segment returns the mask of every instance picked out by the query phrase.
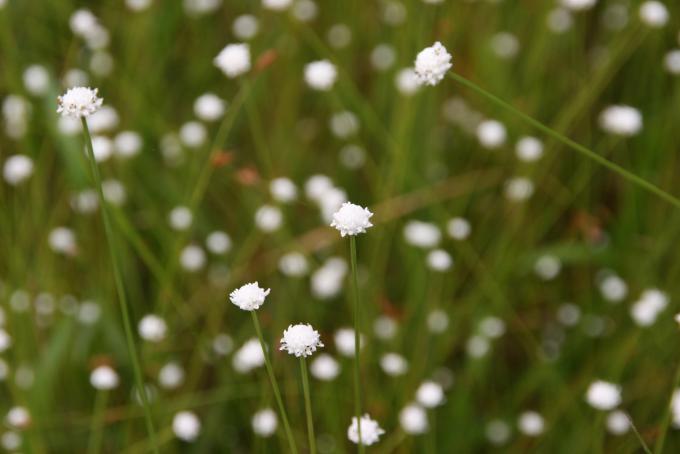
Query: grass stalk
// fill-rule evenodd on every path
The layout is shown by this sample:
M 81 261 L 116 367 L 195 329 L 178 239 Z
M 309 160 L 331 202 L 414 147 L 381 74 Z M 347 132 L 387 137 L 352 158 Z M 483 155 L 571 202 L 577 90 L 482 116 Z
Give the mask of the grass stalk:
M 292 433 L 287 415 L 283 402 L 277 380 L 276 380 L 262 333 L 258 318 L 255 311 L 251 311 L 252 320 L 263 351 L 263 355 L 265 360 L 265 366 L 272 386 L 284 427 L 285 432 L 288 440 L 290 450 L 293 454 L 297 454 L 298 450 Z
M 509 111 L 542 132 L 559 142 L 589 158 L 619 175 L 630 182 L 652 193 L 673 205 L 677 208 L 680 208 L 680 200 L 674 196 L 628 170 L 563 135 L 530 116 L 522 112 L 515 107 L 469 80 L 454 72 L 450 72 L 449 75 L 452 79 L 486 98 L 498 106 Z
M 300 364 L 303 388 L 305 403 L 305 407 L 307 422 L 309 445 L 310 454 L 316 454 L 316 444 L 313 421 L 310 390 L 309 380 L 305 356 L 300 358 Z
M 357 268 L 356 239 L 354 235 L 350 235 L 350 242 L 351 269 L 352 277 L 353 309 L 353 316 L 355 340 L 354 377 L 355 399 L 355 412 L 357 420 L 358 436 L 359 440 L 358 449 L 360 453 L 364 453 L 364 446 L 362 442 L 361 427 L 361 410 L 362 406 L 360 376 L 360 328 L 359 305 L 359 294 Z
M 116 240 L 110 217 L 106 200 L 103 193 L 101 177 L 94 153 L 90 132 L 85 118 L 81 117 L 82 126 L 85 137 L 89 163 L 101 206 L 101 213 L 111 261 L 118 300 L 122 317 L 128 353 L 132 365 L 135 382 L 140 394 L 142 405 L 144 409 L 146 427 L 150 440 L 152 451 L 158 454 L 158 447 L 149 403 L 142 376 L 140 361 L 137 354 L 125 291 L 116 248 Z
M 655 443 L 654 454 L 661 454 L 663 451 L 666 436 L 671 419 L 670 398 L 666 408 L 664 415 L 664 419 L 661 426 L 659 433 L 659 437 Z M 680 384 L 680 364 L 679 362 L 674 376 L 673 385 L 671 389 L 671 400 L 675 390 L 677 389 Z
M 101 451 L 101 447 L 104 429 L 104 425 L 103 422 L 109 394 L 108 390 L 98 390 L 96 394 L 95 402 L 91 424 L 89 441 L 88 446 L 88 454 L 97 454 Z

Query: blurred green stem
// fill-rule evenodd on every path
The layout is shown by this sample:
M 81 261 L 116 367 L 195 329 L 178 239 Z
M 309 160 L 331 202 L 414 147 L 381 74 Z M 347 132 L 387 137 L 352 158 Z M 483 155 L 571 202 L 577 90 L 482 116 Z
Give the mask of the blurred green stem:
M 258 318 L 255 311 L 251 311 L 252 320 L 261 345 L 265 361 L 265 365 L 275 396 L 281 417 L 283 421 L 285 431 L 291 452 L 297 454 L 297 449 L 294 438 L 292 433 L 279 388 L 278 384 L 271 365 L 269 356 L 262 333 Z
M 680 199 L 670 194 L 653 184 L 622 167 L 614 163 L 563 135 L 528 115 L 515 108 L 515 107 L 454 72 L 450 72 L 449 77 L 486 98 L 498 106 L 503 108 L 511 112 L 545 134 L 600 164 L 618 174 L 629 181 L 667 201 L 677 208 L 680 208 Z
M 88 445 L 88 454 L 95 454 L 100 452 L 104 428 L 103 426 L 104 412 L 106 408 L 109 394 L 107 390 L 98 390 L 96 395 L 90 431 L 90 437 Z
M 361 396 L 360 373 L 360 329 L 359 306 L 359 293 L 357 269 L 356 239 L 355 235 L 350 235 L 350 245 L 351 267 L 353 295 L 353 314 L 354 324 L 355 346 L 354 371 L 355 405 L 355 412 L 357 420 L 358 437 L 359 441 L 358 446 L 359 453 L 364 453 L 364 446 L 362 442 L 361 429 Z
M 662 454 L 666 436 L 670 422 L 671 418 L 671 413 L 670 400 L 666 407 L 664 418 L 662 425 L 660 429 L 660 433 L 659 437 L 656 442 L 654 452 L 656 454 Z M 671 391 L 671 400 L 675 391 L 680 384 L 680 362 L 676 368 L 676 370 Z
M 308 430 L 309 448 L 311 454 L 316 454 L 316 443 L 313 422 L 309 381 L 306 360 L 304 356 L 300 358 L 300 364 L 304 396 Z
M 95 157 L 90 132 L 85 118 L 81 117 L 82 126 L 86 141 L 86 147 L 88 154 L 88 159 L 101 206 L 101 213 L 106 235 L 120 309 L 122 315 L 128 353 L 132 364 L 135 381 L 140 394 L 145 416 L 145 421 L 153 452 L 158 454 L 158 447 L 147 394 L 144 385 L 141 370 L 140 362 L 138 358 L 127 304 L 125 290 L 117 256 L 115 237 L 111 221 L 109 215 L 107 203 L 103 193 L 100 173 Z

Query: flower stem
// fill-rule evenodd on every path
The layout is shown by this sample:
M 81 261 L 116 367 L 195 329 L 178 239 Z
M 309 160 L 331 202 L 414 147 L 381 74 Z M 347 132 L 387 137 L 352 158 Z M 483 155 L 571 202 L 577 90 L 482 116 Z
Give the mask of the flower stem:
M 355 404 L 355 412 L 357 420 L 358 437 L 359 441 L 358 446 L 359 453 L 364 453 L 364 446 L 362 442 L 361 429 L 361 397 L 360 374 L 360 329 L 359 306 L 359 293 L 357 271 L 356 239 L 354 235 L 350 235 L 350 242 L 351 269 L 352 275 L 353 297 L 353 315 L 354 323 L 355 345 L 354 372 Z
M 90 433 L 90 437 L 88 445 L 88 454 L 98 454 L 101 449 L 101 445 L 103 434 L 103 425 L 104 413 L 107 404 L 109 391 L 105 390 L 98 390 L 96 394 L 91 426 Z
M 309 444 L 309 449 L 311 454 L 316 454 L 316 443 L 313 422 L 309 381 L 305 356 L 300 358 L 300 365 L 302 378 L 303 390 L 305 401 L 305 406 L 307 421 Z
M 101 206 L 101 213 L 106 235 L 120 309 L 122 316 L 128 352 L 132 365 L 135 382 L 140 394 L 145 417 L 145 421 L 153 452 L 158 454 L 158 447 L 148 397 L 144 386 L 139 358 L 138 358 L 127 304 L 126 295 L 116 249 L 116 239 L 109 215 L 107 203 L 103 193 L 100 173 L 95 157 L 90 132 L 85 118 L 81 117 L 82 126 L 86 141 L 86 145 L 92 174 Z
M 281 417 L 283 421 L 285 431 L 291 452 L 295 454 L 298 452 L 285 409 L 277 381 L 272 368 L 266 346 L 258 319 L 255 311 L 250 311 L 255 329 L 260 342 L 263 353 L 266 368 L 275 396 Z
M 671 419 L 671 412 L 670 401 L 666 408 L 662 425 L 660 429 L 660 433 L 659 437 L 656 442 L 654 452 L 656 454 L 662 454 L 666 436 Z M 671 391 L 671 400 L 675 391 L 680 384 L 680 362 L 676 369 Z
M 628 170 L 609 160 L 603 157 L 591 150 L 570 139 L 521 111 L 505 101 L 458 74 L 454 72 L 449 72 L 449 77 L 486 98 L 498 106 L 508 110 L 539 130 L 556 140 L 589 158 L 619 175 L 629 181 L 665 200 L 673 205 L 677 208 L 680 208 L 680 200 L 674 196 Z

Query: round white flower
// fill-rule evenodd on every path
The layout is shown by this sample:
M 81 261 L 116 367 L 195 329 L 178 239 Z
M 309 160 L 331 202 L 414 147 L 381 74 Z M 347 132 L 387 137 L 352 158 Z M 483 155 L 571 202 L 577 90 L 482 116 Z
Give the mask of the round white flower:
M 206 245 L 209 251 L 215 254 L 225 254 L 231 249 L 232 243 L 230 236 L 226 232 L 220 231 L 213 231 L 207 236 L 206 241 Z
M 505 143 L 507 135 L 505 127 L 501 122 L 494 120 L 485 120 L 479 124 L 476 131 L 478 140 L 483 147 L 489 149 L 496 149 L 500 147 Z
M 534 272 L 542 279 L 546 281 L 554 279 L 559 273 L 561 269 L 562 265 L 560 260 L 558 257 L 551 255 L 543 255 L 537 259 L 534 265 Z
M 103 365 L 94 369 L 91 373 L 90 378 L 90 382 L 93 387 L 98 390 L 110 390 L 116 388 L 119 383 L 119 378 L 117 373 L 109 366 Z
M 194 112 L 199 119 L 209 122 L 214 121 L 222 117 L 225 111 L 226 105 L 225 101 L 213 93 L 205 93 L 196 99 L 193 106 Z
M 262 437 L 269 437 L 275 433 L 278 425 L 277 414 L 270 408 L 267 408 L 260 410 L 253 415 L 251 422 L 253 430 L 256 434 Z
M 283 221 L 283 215 L 281 211 L 278 207 L 271 205 L 263 205 L 255 212 L 255 223 L 260 230 L 268 233 L 279 229 Z
M 259 287 L 258 282 L 246 284 L 239 288 L 231 292 L 230 297 L 231 302 L 242 310 L 251 311 L 258 309 L 265 301 L 266 296 L 270 294 L 270 289 L 264 289 Z
M 444 403 L 444 393 L 441 385 L 432 381 L 427 381 L 422 383 L 416 392 L 416 400 L 422 405 L 427 408 L 433 408 Z
M 544 418 L 538 413 L 534 411 L 526 411 L 519 416 L 518 423 L 519 430 L 525 435 L 534 437 L 539 435 L 543 432 L 545 425 Z
M 307 357 L 312 355 L 317 349 L 324 346 L 320 339 L 319 333 L 308 324 L 297 324 L 295 325 L 289 325 L 288 329 L 284 330 L 283 336 L 281 342 L 280 350 L 284 350 L 288 353 L 297 357 Z
M 593 7 L 597 2 L 597 0 L 561 0 L 561 4 L 566 8 L 575 11 L 581 11 L 589 9 Z
M 381 357 L 380 362 L 381 367 L 385 373 L 391 376 L 398 376 L 402 375 L 406 373 L 408 369 L 408 363 L 406 359 L 402 356 L 397 353 L 386 353 Z
M 451 56 L 440 42 L 435 42 L 432 46 L 424 49 L 417 55 L 415 62 L 414 67 L 418 80 L 421 84 L 436 85 L 441 81 L 448 70 L 452 67 Z
M 21 429 L 22 428 L 26 428 L 31 422 L 31 417 L 28 409 L 22 406 L 17 406 L 10 408 L 6 416 L 6 420 L 7 424 L 13 428 Z
M 204 125 L 197 121 L 189 121 L 182 125 L 179 132 L 179 137 L 182 144 L 189 148 L 197 148 L 202 146 L 206 142 L 208 133 Z
M 626 413 L 620 410 L 617 410 L 610 413 L 607 417 L 606 423 L 607 429 L 611 434 L 616 435 L 622 435 L 628 432 L 630 428 L 630 422 L 629 418 Z
M 444 272 L 449 270 L 453 265 L 453 259 L 449 253 L 442 249 L 436 249 L 429 252 L 427 256 L 427 263 L 430 268 L 435 271 Z
M 114 141 L 114 150 L 117 156 L 125 158 L 129 158 L 138 154 L 142 148 L 143 144 L 141 136 L 137 133 L 133 131 L 122 131 L 115 136 Z
M 323 381 L 330 381 L 336 378 L 340 371 L 340 364 L 329 354 L 322 353 L 313 360 L 310 366 L 310 373 L 316 378 Z
M 340 231 L 342 237 L 349 235 L 353 236 L 361 233 L 365 233 L 367 229 L 373 226 L 370 221 L 370 219 L 374 214 L 366 208 L 353 204 L 349 202 L 345 202 L 337 212 L 333 214 L 333 219 L 330 225 Z
M 193 221 L 193 216 L 191 211 L 188 207 L 184 206 L 177 206 L 170 211 L 168 218 L 170 224 L 172 228 L 179 231 L 183 231 L 188 229 L 191 225 Z
M 412 95 L 418 91 L 421 85 L 418 80 L 417 74 L 413 68 L 404 68 L 397 72 L 395 79 L 395 84 L 399 92 L 403 95 L 408 96 Z
M 195 413 L 188 411 L 183 411 L 178 413 L 173 417 L 172 428 L 176 437 L 184 441 L 191 442 L 195 440 L 199 436 L 201 428 L 201 423 Z
M 304 79 L 310 88 L 321 91 L 327 91 L 331 89 L 337 78 L 337 69 L 329 60 L 321 60 L 312 62 L 306 65 L 304 69 Z
M 485 429 L 485 433 L 488 440 L 493 444 L 498 446 L 504 444 L 510 437 L 511 433 L 511 429 L 509 425 L 504 421 L 499 419 L 494 419 L 487 424 Z
M 14 186 L 18 185 L 28 179 L 33 173 L 34 166 L 32 159 L 24 155 L 19 154 L 8 157 L 3 166 L 3 176 L 6 182 L 11 185 Z
M 258 339 L 252 338 L 245 342 L 238 351 L 234 354 L 232 362 L 235 370 L 240 373 L 247 373 L 256 368 L 263 366 L 265 363 L 265 359 L 261 344 Z
M 46 68 L 41 65 L 31 65 L 23 72 L 23 81 L 27 91 L 31 94 L 38 96 L 44 95 L 49 90 L 50 76 Z
M 590 384 L 586 394 L 586 402 L 597 410 L 611 410 L 617 407 L 621 402 L 621 388 L 614 384 L 602 380 L 598 380 Z
M 58 105 L 57 112 L 63 116 L 78 118 L 87 117 L 95 113 L 102 105 L 104 99 L 97 97 L 98 89 L 92 89 L 88 87 L 75 87 L 70 89 L 63 95 L 58 98 Z
M 508 180 L 505 184 L 505 195 L 508 200 L 516 202 L 524 201 L 531 197 L 534 191 L 534 186 L 532 181 L 525 177 L 515 177 Z
M 652 28 L 660 28 L 666 25 L 669 19 L 669 13 L 667 7 L 659 1 L 654 0 L 650 0 L 644 2 L 640 7 L 639 12 L 640 18 L 643 23 Z
M 680 75 L 680 49 L 673 49 L 666 54 L 664 58 L 664 67 L 670 74 L 675 75 Z
M 306 275 L 309 267 L 307 261 L 307 260 L 303 254 L 296 252 L 291 252 L 282 256 L 279 260 L 278 266 L 280 271 L 287 276 L 294 277 L 300 277 Z
M 354 357 L 355 353 L 355 331 L 350 328 L 340 328 L 335 332 L 334 339 L 336 348 L 340 354 L 346 357 Z M 364 347 L 363 337 L 364 336 L 360 335 L 359 345 L 360 349 Z
M 471 231 L 471 227 L 469 221 L 463 218 L 459 217 L 455 217 L 450 220 L 447 224 L 447 232 L 450 237 L 457 240 L 464 240 L 469 236 Z
M 185 247 L 181 250 L 179 259 L 181 267 L 188 272 L 194 272 L 198 271 L 204 267 L 206 260 L 206 256 L 204 251 L 199 245 L 191 244 Z
M 184 370 L 180 365 L 174 362 L 169 362 L 162 367 L 159 372 L 158 376 L 158 380 L 161 387 L 167 389 L 174 389 L 178 387 L 183 383 L 185 375 Z
M 599 122 L 601 127 L 608 133 L 625 137 L 630 137 L 637 134 L 641 131 L 643 124 L 642 114 L 636 109 L 632 107 L 624 105 L 614 105 L 608 107 L 600 113 Z
M 292 0 L 262 0 L 262 5 L 264 8 L 276 11 L 282 11 L 290 7 Z
M 254 16 L 249 14 L 245 14 L 237 17 L 234 21 L 232 25 L 232 30 L 235 36 L 240 39 L 245 40 L 252 39 L 258 32 L 259 28 L 259 24 L 258 19 Z
M 141 319 L 138 325 L 138 329 L 140 336 L 144 340 L 155 343 L 160 342 L 164 339 L 167 331 L 167 326 L 165 321 L 160 317 L 154 314 L 148 314 Z
M 294 201 L 297 197 L 297 188 L 293 182 L 293 181 L 288 178 L 282 177 L 273 179 L 270 183 L 270 191 L 274 199 L 282 203 L 288 203 Z
M 356 444 L 362 443 L 360 444 L 367 446 L 373 445 L 379 441 L 380 436 L 386 432 L 378 425 L 378 422 L 370 418 L 368 414 L 361 416 L 360 423 L 358 423 L 356 417 L 352 417 L 352 422 L 347 431 L 347 435 L 349 440 Z M 361 440 L 359 440 L 359 432 L 358 434 L 359 424 L 361 425 Z
M 529 136 L 524 136 L 517 141 L 516 148 L 516 156 L 521 160 L 525 162 L 534 162 L 541 158 L 543 151 L 543 144 L 539 139 Z
M 421 406 L 414 404 L 409 404 L 400 411 L 399 416 L 399 421 L 402 428 L 406 433 L 413 435 L 421 434 L 426 432 L 428 428 L 428 423 L 426 411 Z
M 235 78 L 249 71 L 251 67 L 249 45 L 241 43 L 242 44 L 229 44 L 216 56 L 213 62 L 228 78 Z
M 411 220 L 405 226 L 403 232 L 405 239 L 411 245 L 425 249 L 434 247 L 441 241 L 441 233 L 439 229 L 436 225 L 429 223 L 415 220 Z

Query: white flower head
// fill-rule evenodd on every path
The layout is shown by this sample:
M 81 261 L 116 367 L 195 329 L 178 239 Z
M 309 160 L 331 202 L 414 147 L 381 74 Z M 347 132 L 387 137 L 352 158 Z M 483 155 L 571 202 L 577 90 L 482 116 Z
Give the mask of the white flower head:
M 216 56 L 213 62 L 228 78 L 235 78 L 249 71 L 251 67 L 249 44 L 229 44 Z
M 342 237 L 349 235 L 356 235 L 360 233 L 365 233 L 367 229 L 373 226 L 370 221 L 370 219 L 374 214 L 366 208 L 348 202 L 344 202 L 338 211 L 333 214 L 333 219 L 330 225 L 340 231 Z
M 313 89 L 321 91 L 327 91 L 331 89 L 337 78 L 337 69 L 329 60 L 321 60 L 312 62 L 306 65 L 304 69 L 304 78 L 306 83 Z
M 58 102 L 57 112 L 63 116 L 76 118 L 87 117 L 95 113 L 102 105 L 103 99 L 98 97 L 98 89 L 92 89 L 88 87 L 72 87 L 65 94 L 57 98 Z
M 258 282 L 246 284 L 230 293 L 230 299 L 233 304 L 246 311 L 252 311 L 258 309 L 265 301 L 266 296 L 270 293 L 270 289 L 264 289 L 258 286 Z
M 370 418 L 369 414 L 364 414 L 358 423 L 356 416 L 352 418 L 352 422 L 347 431 L 347 435 L 349 440 L 356 444 L 360 443 L 366 446 L 372 445 L 378 442 L 381 435 L 382 435 L 386 432 L 378 425 L 378 422 Z M 361 440 L 359 440 L 359 432 L 358 434 L 359 424 L 361 424 Z
M 451 56 L 440 42 L 435 42 L 433 45 L 424 49 L 417 55 L 414 66 L 416 75 L 420 83 L 424 85 L 436 85 L 441 81 L 448 70 L 452 67 Z
M 284 332 L 281 342 L 280 350 L 284 350 L 297 357 L 307 357 L 312 355 L 317 349 L 324 346 L 320 339 L 319 333 L 308 324 L 298 324 L 294 325 L 290 325 Z
M 253 430 L 258 436 L 265 437 L 269 437 L 275 433 L 278 425 L 277 414 L 270 408 L 265 408 L 255 413 L 252 417 L 251 422 Z
M 418 435 L 424 433 L 428 430 L 428 424 L 427 415 L 424 409 L 420 406 L 416 404 L 409 404 L 400 411 L 399 416 L 399 421 L 402 428 L 406 433 L 413 435 Z
M 442 404 L 443 404 L 445 399 L 443 389 L 441 385 L 432 381 L 424 381 L 419 387 L 416 392 L 416 400 L 423 406 L 427 408 L 433 408 Z
M 173 416 L 172 428 L 176 437 L 187 442 L 192 442 L 199 436 L 201 428 L 201 424 L 199 419 L 196 414 L 190 411 L 181 411 Z
M 116 388 L 119 383 L 119 377 L 115 370 L 105 364 L 94 369 L 91 373 L 90 378 L 90 382 L 93 387 L 98 390 L 110 390 Z
M 621 402 L 621 390 L 620 386 L 601 380 L 597 380 L 590 384 L 586 394 L 586 402 L 594 408 L 600 410 L 612 410 L 618 406 Z
M 641 113 L 636 109 L 632 107 L 624 105 L 612 105 L 603 110 L 599 118 L 600 126 L 608 133 L 625 137 L 630 137 L 639 133 L 643 126 L 643 119 Z

